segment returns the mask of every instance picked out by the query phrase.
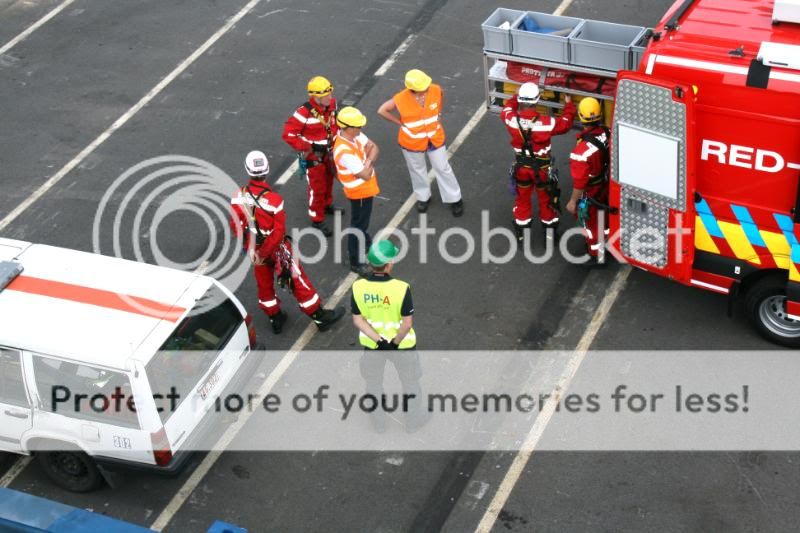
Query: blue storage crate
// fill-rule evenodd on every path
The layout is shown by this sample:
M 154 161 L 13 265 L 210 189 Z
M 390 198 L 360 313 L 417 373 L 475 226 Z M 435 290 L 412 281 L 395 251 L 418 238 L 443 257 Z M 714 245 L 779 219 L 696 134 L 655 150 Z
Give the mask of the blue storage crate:
M 513 55 L 569 64 L 569 52 L 568 37 L 576 27 L 582 23 L 583 19 L 573 17 L 559 16 L 537 12 L 526 12 L 524 16 L 519 19 L 511 30 L 512 51 Z

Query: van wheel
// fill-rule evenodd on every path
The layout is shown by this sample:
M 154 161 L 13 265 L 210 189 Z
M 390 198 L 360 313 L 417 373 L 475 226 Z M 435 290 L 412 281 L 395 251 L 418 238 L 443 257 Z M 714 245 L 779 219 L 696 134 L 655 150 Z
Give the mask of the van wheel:
M 87 454 L 77 451 L 50 451 L 46 452 L 38 452 L 36 456 L 39 464 L 51 480 L 64 489 L 74 492 L 89 492 L 97 489 L 103 484 L 103 478 L 94 462 Z
M 800 321 L 789 318 L 786 312 L 786 280 L 784 276 L 767 276 L 758 281 L 747 293 L 745 305 L 748 316 L 762 336 L 775 343 L 792 348 L 800 347 Z

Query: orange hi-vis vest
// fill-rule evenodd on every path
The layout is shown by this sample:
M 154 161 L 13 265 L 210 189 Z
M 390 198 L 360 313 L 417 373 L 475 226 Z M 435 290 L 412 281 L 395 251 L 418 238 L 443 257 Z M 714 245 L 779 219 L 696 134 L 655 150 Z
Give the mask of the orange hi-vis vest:
M 343 186 L 345 196 L 351 200 L 355 200 L 367 198 L 375 196 L 380 192 L 375 172 L 373 171 L 371 176 L 367 181 L 354 174 L 341 163 L 341 158 L 346 154 L 352 154 L 362 162 L 366 162 L 365 146 L 362 146 L 357 140 L 352 142 L 345 138 L 340 134 L 336 136 L 334 144 L 333 155 L 337 170 L 337 177 Z
M 423 152 L 427 150 L 430 142 L 435 149 L 441 147 L 445 142 L 445 132 L 439 120 L 442 103 L 442 89 L 436 84 L 431 84 L 425 94 L 424 103 L 421 107 L 414 94 L 406 88 L 394 95 L 393 99 L 400 115 L 403 124 L 398 133 L 398 142 L 402 148 L 411 151 Z

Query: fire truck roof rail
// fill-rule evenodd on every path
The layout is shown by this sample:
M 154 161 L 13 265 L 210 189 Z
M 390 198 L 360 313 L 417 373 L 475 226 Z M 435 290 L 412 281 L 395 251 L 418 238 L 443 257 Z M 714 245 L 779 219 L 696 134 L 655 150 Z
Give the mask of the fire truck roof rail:
M 665 29 L 668 31 L 673 31 L 677 29 L 680 18 L 686 13 L 690 7 L 694 4 L 695 0 L 685 0 L 678 10 L 676 11 L 670 19 L 665 25 Z
M 9 261 L 0 261 L 0 293 L 23 271 L 23 267 L 20 263 Z

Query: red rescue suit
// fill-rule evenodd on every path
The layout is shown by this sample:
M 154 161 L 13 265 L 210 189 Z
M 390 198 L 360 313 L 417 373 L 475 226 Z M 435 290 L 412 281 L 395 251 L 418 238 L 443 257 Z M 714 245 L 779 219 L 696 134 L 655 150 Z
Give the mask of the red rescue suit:
M 285 237 L 285 220 L 284 203 L 282 197 L 276 193 L 262 180 L 251 178 L 247 186 L 237 191 L 231 201 L 233 213 L 230 220 L 231 229 L 243 240 L 245 250 L 251 254 L 258 291 L 259 306 L 269 317 L 280 313 L 280 300 L 274 291 L 274 277 L 283 275 L 291 279 L 290 286 L 301 310 L 310 316 L 321 307 L 321 300 L 299 262 L 292 257 L 291 241 Z M 251 249 L 251 239 L 255 239 Z
M 301 155 L 305 162 L 308 200 L 308 214 L 313 222 L 324 222 L 325 211 L 333 202 L 332 190 L 335 171 L 331 155 L 333 141 L 338 131 L 336 120 L 336 101 L 333 97 L 328 106 L 323 108 L 317 101 L 312 98 L 296 109 L 294 113 L 285 122 L 282 135 L 284 141 Z
M 588 126 L 577 136 L 578 140 L 576 145 L 570 155 L 570 169 L 574 188 L 584 190 L 583 197 L 589 197 L 596 202 L 589 201 L 588 212 L 584 229 L 588 251 L 591 256 L 596 257 L 602 245 L 598 243 L 600 231 L 608 235 L 608 230 L 604 223 L 602 228 L 599 223 L 599 214 L 600 210 L 595 202 L 603 205 L 608 205 L 608 156 L 609 130 L 602 126 Z M 589 140 L 594 138 L 602 148 Z
M 552 136 L 566 133 L 571 127 L 577 110 L 572 102 L 566 103 L 561 117 L 553 117 L 540 115 L 533 106 L 524 110 L 519 110 L 516 94 L 507 101 L 501 113 L 501 117 L 511 137 L 511 144 L 517 157 L 517 162 L 514 167 L 514 177 L 516 184 L 516 198 L 513 210 L 515 225 L 522 227 L 529 227 L 532 219 L 532 192 L 535 185 L 538 199 L 540 222 L 546 226 L 553 227 L 559 222 L 559 213 L 549 205 L 549 197 L 545 187 L 548 181 L 548 171 L 550 163 L 551 141 Z M 533 154 L 526 154 L 524 148 L 525 143 L 523 134 L 528 138 Z M 533 157 L 539 168 L 538 175 L 535 171 Z

